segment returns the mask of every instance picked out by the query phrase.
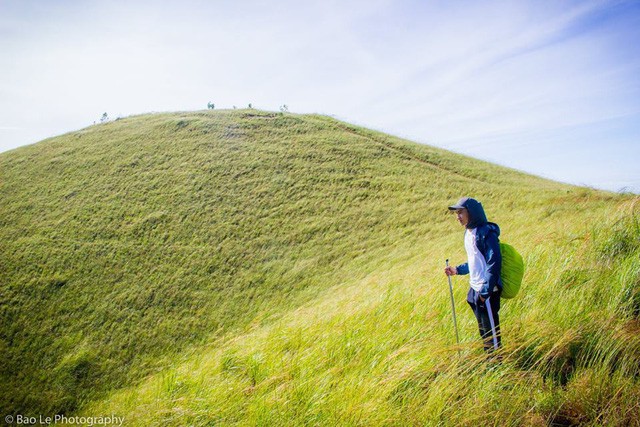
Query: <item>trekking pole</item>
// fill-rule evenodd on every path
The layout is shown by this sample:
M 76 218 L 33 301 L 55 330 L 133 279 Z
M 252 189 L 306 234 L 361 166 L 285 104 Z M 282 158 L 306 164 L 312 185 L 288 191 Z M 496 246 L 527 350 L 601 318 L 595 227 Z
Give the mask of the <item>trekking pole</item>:
M 450 275 L 447 275 L 448 279 L 451 301 L 453 316 L 454 325 L 456 334 L 456 340 L 458 348 L 458 353 L 460 357 L 460 345 L 458 332 L 456 315 L 455 308 L 453 293 L 452 283 Z M 449 267 L 449 259 L 446 259 L 446 267 Z

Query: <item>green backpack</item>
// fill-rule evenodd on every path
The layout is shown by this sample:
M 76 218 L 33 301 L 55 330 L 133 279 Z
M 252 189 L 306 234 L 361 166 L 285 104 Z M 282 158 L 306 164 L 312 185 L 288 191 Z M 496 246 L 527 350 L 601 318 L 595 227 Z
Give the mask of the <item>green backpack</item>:
M 500 242 L 500 249 L 502 258 L 501 271 L 501 276 L 503 288 L 501 298 L 511 299 L 517 295 L 521 286 L 525 268 L 523 258 L 514 247 L 508 244 Z

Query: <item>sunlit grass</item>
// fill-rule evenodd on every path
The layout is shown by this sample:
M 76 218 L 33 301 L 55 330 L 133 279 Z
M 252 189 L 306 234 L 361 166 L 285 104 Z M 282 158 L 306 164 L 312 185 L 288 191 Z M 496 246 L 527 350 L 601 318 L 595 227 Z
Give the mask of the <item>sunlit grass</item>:
M 110 414 L 125 416 L 127 425 L 491 425 L 603 424 L 626 425 L 638 419 L 638 318 L 640 303 L 639 230 L 632 197 L 566 186 L 429 147 L 418 145 L 319 116 L 301 116 L 248 110 L 138 116 L 94 127 L 0 155 L 0 242 L 2 293 L 2 380 L 11 386 L 1 394 L 4 412 Z M 505 347 L 501 364 L 487 363 L 478 342 L 475 321 L 465 302 L 467 282 L 455 277 L 455 293 L 462 344 L 458 358 L 443 259 L 463 259 L 462 233 L 445 208 L 463 194 L 480 198 L 491 220 L 500 223 L 504 239 L 523 254 L 528 267 L 520 297 L 504 303 L 501 313 Z
M 151 378 L 141 386 L 114 394 L 108 401 L 87 407 L 86 413 L 109 412 L 125 414 L 132 424 L 214 423 L 248 425 L 473 425 L 477 423 L 493 425 L 635 425 L 639 414 L 640 339 L 638 317 L 619 294 L 629 285 L 626 278 L 640 279 L 638 260 L 639 242 L 614 269 L 601 261 L 600 242 L 590 240 L 591 230 L 583 227 L 578 235 L 558 234 L 552 228 L 540 232 L 541 238 L 556 235 L 555 248 L 532 253 L 522 295 L 503 304 L 504 348 L 501 362 L 488 362 L 478 343 L 470 309 L 458 307 L 463 340 L 461 358 L 456 351 L 445 282 L 437 259 L 424 260 L 414 254 L 429 251 L 428 244 L 409 249 L 396 265 L 326 293 L 322 298 L 290 313 L 277 322 L 207 349 L 200 349 L 170 374 L 172 383 L 167 387 L 167 373 Z M 580 284 L 566 280 L 568 271 L 588 267 L 593 276 Z M 457 281 L 456 298 L 459 305 L 464 305 L 464 283 Z M 546 271 L 562 257 L 569 258 L 549 275 Z M 607 230 L 611 220 L 602 220 L 599 231 Z M 176 394 L 175 384 L 182 386 Z

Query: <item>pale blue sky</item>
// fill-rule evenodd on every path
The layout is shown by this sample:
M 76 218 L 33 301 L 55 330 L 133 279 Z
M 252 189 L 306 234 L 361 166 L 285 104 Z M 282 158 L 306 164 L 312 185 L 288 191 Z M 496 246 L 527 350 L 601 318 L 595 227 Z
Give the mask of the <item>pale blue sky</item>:
M 640 1 L 394 1 L 380 0 L 358 1 L 142 1 L 0 0 L 0 152 L 93 124 L 106 110 L 112 118 L 148 112 L 204 109 L 210 100 L 219 108 L 252 106 L 275 111 L 285 103 L 293 113 L 321 113 L 420 142 L 442 147 L 557 180 L 617 191 L 623 188 L 640 193 L 640 27 Z

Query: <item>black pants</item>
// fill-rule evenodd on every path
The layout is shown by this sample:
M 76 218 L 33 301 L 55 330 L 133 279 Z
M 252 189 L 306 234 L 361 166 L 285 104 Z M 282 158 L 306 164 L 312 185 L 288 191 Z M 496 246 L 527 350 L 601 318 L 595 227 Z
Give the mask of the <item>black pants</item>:
M 483 341 L 484 349 L 487 353 L 498 349 L 501 345 L 499 314 L 500 304 L 500 290 L 491 293 L 488 299 L 483 302 L 479 300 L 480 294 L 470 287 L 467 297 L 467 301 L 471 307 L 477 319 L 480 335 Z

